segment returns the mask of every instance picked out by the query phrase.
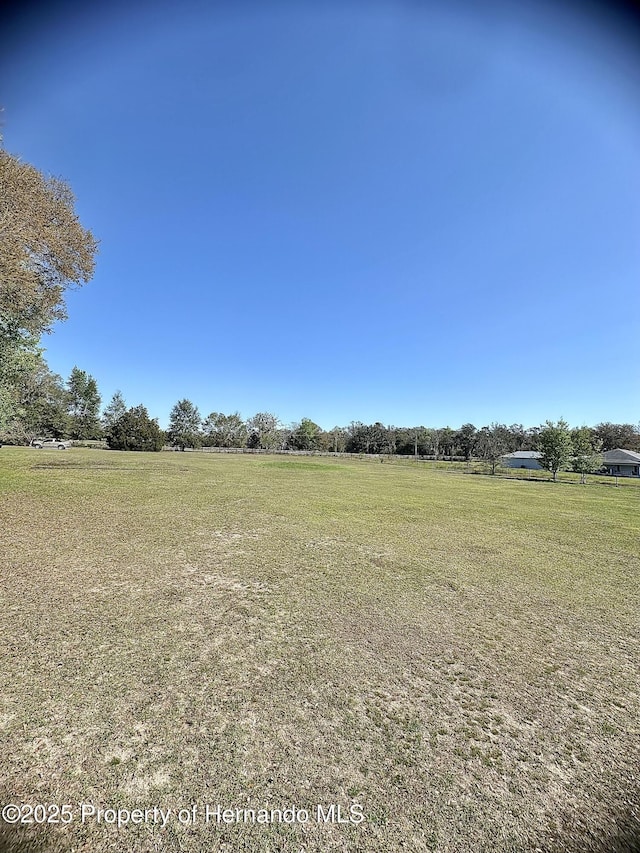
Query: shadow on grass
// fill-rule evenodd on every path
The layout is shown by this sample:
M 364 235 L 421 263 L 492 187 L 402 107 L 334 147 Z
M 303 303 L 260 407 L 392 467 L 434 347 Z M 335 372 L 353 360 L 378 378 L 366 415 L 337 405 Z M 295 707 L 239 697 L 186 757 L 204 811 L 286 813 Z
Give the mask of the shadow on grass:
M 536 850 L 542 853 L 640 853 L 640 814 L 629 812 L 624 815 L 619 815 L 616 819 L 616 829 L 610 834 L 581 826 L 576 825 L 576 816 L 571 816 L 563 825 L 562 830 L 549 833 L 539 840 Z
M 619 828 L 615 836 L 609 839 L 606 847 L 602 848 L 602 853 L 606 851 L 611 851 L 611 853 L 640 853 L 640 816 L 634 820 L 628 820 L 626 825 L 622 824 Z
M 17 826 L 0 823 L 0 853 L 67 853 L 71 849 L 69 842 L 65 843 L 51 828 L 39 826 L 31 827 Z

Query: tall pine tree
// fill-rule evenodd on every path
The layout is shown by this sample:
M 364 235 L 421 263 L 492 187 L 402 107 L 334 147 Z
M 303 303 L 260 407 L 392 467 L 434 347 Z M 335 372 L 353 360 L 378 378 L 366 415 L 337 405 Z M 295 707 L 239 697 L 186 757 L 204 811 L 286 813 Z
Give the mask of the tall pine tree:
M 99 415 L 101 399 L 97 386 L 96 380 L 86 372 L 74 366 L 67 383 L 67 396 L 71 438 L 81 440 L 99 439 L 102 434 Z

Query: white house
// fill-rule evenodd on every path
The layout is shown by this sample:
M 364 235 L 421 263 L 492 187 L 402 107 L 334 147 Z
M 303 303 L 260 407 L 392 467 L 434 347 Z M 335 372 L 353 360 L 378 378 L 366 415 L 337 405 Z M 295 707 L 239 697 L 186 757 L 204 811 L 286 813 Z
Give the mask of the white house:
M 602 453 L 603 464 L 607 469 L 607 473 L 613 476 L 628 477 L 640 477 L 640 454 L 636 452 L 622 449 L 615 449 Z
M 541 455 L 538 451 L 517 451 L 503 456 L 502 461 L 503 466 L 513 468 L 518 468 L 536 470 L 541 470 L 542 467 L 538 461 Z

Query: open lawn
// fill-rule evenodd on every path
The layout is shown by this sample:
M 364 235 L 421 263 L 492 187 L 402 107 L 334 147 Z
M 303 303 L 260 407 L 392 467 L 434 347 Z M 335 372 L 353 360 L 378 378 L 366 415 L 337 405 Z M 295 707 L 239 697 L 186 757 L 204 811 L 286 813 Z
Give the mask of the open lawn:
M 0 799 L 7 803 L 71 804 L 71 823 L 54 827 L 0 827 L 0 850 L 259 852 L 389 851 L 640 851 L 640 489 L 498 479 L 418 465 L 382 465 L 367 461 L 176 453 L 142 454 L 73 449 L 62 453 L 4 447 L 0 452 L 0 523 L 2 673 Z M 306 823 L 216 823 L 216 808 L 307 809 Z M 166 824 L 149 813 L 145 822 L 118 827 L 81 811 L 81 801 L 102 809 L 171 809 Z M 347 823 L 317 821 L 336 803 Z

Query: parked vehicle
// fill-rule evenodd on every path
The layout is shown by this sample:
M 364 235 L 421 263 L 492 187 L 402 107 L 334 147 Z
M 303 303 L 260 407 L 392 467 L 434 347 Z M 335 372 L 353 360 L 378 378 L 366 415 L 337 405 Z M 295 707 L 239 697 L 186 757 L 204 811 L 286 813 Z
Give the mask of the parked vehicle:
M 52 449 L 65 450 L 72 446 L 72 442 L 70 441 L 51 438 L 47 438 L 43 439 L 33 439 L 29 445 L 38 449 Z

